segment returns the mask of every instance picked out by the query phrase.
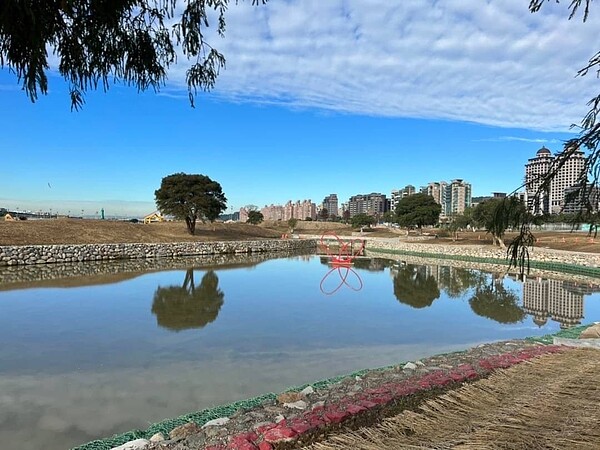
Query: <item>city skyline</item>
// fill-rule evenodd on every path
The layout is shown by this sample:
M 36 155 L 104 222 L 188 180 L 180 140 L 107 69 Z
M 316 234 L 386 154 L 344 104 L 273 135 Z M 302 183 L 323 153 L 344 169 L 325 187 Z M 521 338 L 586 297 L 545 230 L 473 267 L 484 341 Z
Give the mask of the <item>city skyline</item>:
M 98 201 L 84 201 L 78 202 L 74 201 L 62 202 L 61 206 L 53 209 L 43 202 L 31 202 L 12 199 L 10 200 L 0 198 L 0 208 L 5 208 L 12 211 L 21 211 L 51 213 L 62 215 L 88 217 L 100 217 L 100 211 L 105 209 L 103 205 L 112 203 L 113 209 L 105 217 L 127 217 L 148 215 L 156 206 L 148 202 Z M 404 196 L 422 192 L 432 196 L 442 207 L 442 216 L 446 216 L 445 208 L 450 206 L 451 200 L 445 198 L 447 194 L 442 192 L 456 184 L 468 186 L 467 200 L 463 199 L 463 206 L 453 213 L 461 212 L 470 205 L 472 185 L 466 180 L 460 178 L 449 181 L 430 181 L 424 185 L 416 187 L 410 184 L 398 189 L 394 188 L 382 193 L 376 193 L 388 199 L 390 211 L 394 211 L 395 203 Z M 278 203 L 263 201 L 255 201 L 236 208 L 229 204 L 223 214 L 231 214 L 241 211 L 247 207 L 255 206 L 261 211 L 271 208 L 284 208 L 298 205 L 300 200 L 293 201 L 289 198 L 286 202 Z M 312 202 L 316 208 L 315 213 L 328 202 L 331 195 L 337 205 L 338 197 L 340 210 L 356 197 L 375 195 L 374 191 L 370 194 L 362 193 L 355 193 L 345 200 L 334 193 L 325 196 L 322 201 L 314 201 L 304 198 L 303 202 Z M 490 197 L 496 194 L 491 192 L 478 197 Z M 279 215 L 292 217 L 292 213 L 275 213 Z M 544 145 L 537 153 L 544 151 L 550 154 Z M 529 163 L 525 165 L 526 171 L 533 158 L 529 158 Z M 308 214 L 307 217 L 312 217 L 313 214 Z M 301 194 L 294 197 L 301 198 Z M 19 203 L 27 206 L 21 207 Z M 18 205 L 7 207 L 5 205 Z M 274 213 L 268 213 L 269 217 Z M 47 187 L 51 188 L 49 182 Z
M 369 6 L 357 0 L 323 2 L 309 1 L 271 2 L 258 8 L 243 2 L 228 10 L 226 38 L 216 42 L 227 58 L 227 70 L 222 72 L 212 93 L 200 93 L 194 110 L 189 105 L 184 84 L 186 61 L 175 66 L 160 93 L 140 93 L 124 86 L 112 86 L 108 93 L 89 92 L 81 112 L 70 112 L 67 85 L 56 74 L 56 61 L 51 59 L 50 93 L 31 104 L 8 68 L 0 69 L 0 95 L 4 103 L 0 116 L 0 145 L 4 170 L 0 182 L 0 205 L 10 208 L 67 210 L 106 210 L 139 215 L 154 211 L 154 193 L 163 177 L 179 172 L 204 174 L 221 183 L 231 209 L 258 202 L 281 203 L 299 196 L 317 201 L 334 191 L 342 200 L 361 192 L 388 192 L 410 183 L 418 187 L 434 180 L 465 178 L 473 185 L 473 197 L 517 189 L 523 182 L 522 166 L 541 144 L 559 152 L 562 142 L 574 136 L 569 127 L 580 122 L 587 111 L 586 102 L 596 94 L 596 77 L 573 77 L 594 52 L 572 42 L 593 42 L 597 17 L 591 16 L 586 24 L 567 20 L 567 4 L 549 5 L 537 14 L 530 14 L 525 3 L 513 0 L 464 6 L 463 2 L 408 1 L 397 4 L 378 0 Z

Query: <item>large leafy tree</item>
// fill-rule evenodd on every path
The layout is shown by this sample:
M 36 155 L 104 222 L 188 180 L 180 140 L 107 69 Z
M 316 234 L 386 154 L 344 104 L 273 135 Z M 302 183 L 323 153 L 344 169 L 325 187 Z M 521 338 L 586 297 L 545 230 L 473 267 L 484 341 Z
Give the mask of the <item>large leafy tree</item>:
M 69 82 L 72 108 L 79 108 L 84 103 L 84 95 L 87 90 L 101 87 L 106 91 L 111 83 L 121 83 L 133 86 L 142 91 L 150 89 L 158 90 L 165 83 L 169 67 L 176 62 L 178 51 L 192 63 L 185 75 L 191 104 L 198 90 L 209 90 L 213 87 L 220 70 L 225 67 L 225 57 L 205 40 L 212 19 L 216 22 L 216 35 L 225 36 L 225 16 L 230 0 L 29 0 L 25 1 L 3 0 L 0 4 L 0 65 L 13 70 L 26 93 L 33 102 L 39 93 L 46 94 L 48 90 L 49 51 L 59 59 L 58 72 Z M 268 0 L 252 0 L 252 4 L 265 3 Z
M 350 220 L 353 227 L 356 228 L 360 227 L 369 226 L 375 223 L 375 218 L 372 216 L 364 213 L 360 213 L 353 216 Z
M 327 208 L 322 208 L 319 212 L 319 218 L 324 221 L 326 221 L 329 217 L 329 212 Z
M 252 210 L 248 212 L 248 216 L 247 223 L 249 223 L 253 225 L 257 225 L 263 222 L 264 218 L 263 214 L 259 211 L 256 210 Z
M 396 205 L 396 221 L 402 226 L 410 228 L 416 227 L 420 230 L 423 226 L 434 225 L 438 222 L 441 211 L 441 206 L 435 202 L 434 197 L 422 193 L 403 197 Z
M 219 183 L 204 175 L 194 174 L 176 173 L 163 178 L 159 189 L 155 191 L 155 198 L 158 209 L 163 213 L 172 215 L 179 219 L 185 220 L 189 234 L 195 234 L 196 220 L 208 220 L 212 222 L 226 209 L 226 198 Z

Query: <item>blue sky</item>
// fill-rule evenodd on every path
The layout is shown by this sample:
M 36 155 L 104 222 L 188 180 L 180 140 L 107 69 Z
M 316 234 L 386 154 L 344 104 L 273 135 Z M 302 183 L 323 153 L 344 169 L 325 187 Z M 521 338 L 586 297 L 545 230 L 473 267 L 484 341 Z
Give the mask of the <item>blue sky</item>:
M 8 69 L 0 69 L 0 151 L 2 174 L 0 181 L 0 207 L 92 213 L 104 207 L 108 215 L 136 215 L 153 211 L 153 196 L 163 176 L 177 172 L 202 173 L 220 182 L 229 201 L 229 211 L 247 204 L 262 205 L 309 198 L 318 203 L 329 193 L 337 193 L 342 202 L 355 193 L 388 192 L 406 185 L 461 178 L 472 183 L 474 196 L 513 190 L 522 183 L 525 162 L 543 145 L 558 152 L 561 141 L 570 137 L 569 126 L 584 117 L 587 100 L 596 95 L 597 81 L 593 74 L 575 79 L 574 74 L 600 46 L 595 17 L 584 23 L 566 20 L 566 5 L 549 3 L 540 14 L 531 15 L 524 1 L 480 2 L 467 8 L 464 1 L 409 0 L 398 3 L 380 0 L 272 1 L 265 6 L 252 7 L 249 1 L 229 8 L 227 36 L 212 43 L 227 57 L 227 66 L 212 93 L 199 95 L 195 110 L 189 107 L 182 78 L 187 64 L 181 57 L 160 94 L 138 93 L 133 89 L 115 85 L 107 92 L 88 93 L 83 111 L 71 112 L 65 83 L 57 75 L 50 75 L 50 94 L 31 104 Z

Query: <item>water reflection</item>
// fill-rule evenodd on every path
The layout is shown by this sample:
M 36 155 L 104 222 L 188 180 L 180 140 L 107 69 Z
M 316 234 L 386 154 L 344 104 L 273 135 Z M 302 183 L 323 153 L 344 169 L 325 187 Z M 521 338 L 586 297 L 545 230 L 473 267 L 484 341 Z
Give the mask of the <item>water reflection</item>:
M 0 448 L 28 450 L 62 450 L 90 440 L 137 428 L 146 428 L 149 423 L 201 409 L 352 372 L 367 367 L 380 367 L 433 354 L 460 350 L 484 342 L 547 334 L 574 323 L 600 320 L 600 298 L 598 282 L 561 281 L 530 277 L 524 281 L 478 270 L 438 264 L 422 265 L 419 258 L 403 263 L 382 259 L 357 258 L 352 268 L 365 282 L 361 292 L 342 287 L 331 302 L 318 291 L 319 281 L 330 268 L 317 258 L 298 257 L 269 260 L 263 255 L 233 256 L 221 262 L 213 258 L 136 261 L 125 263 L 13 268 L 0 274 Z M 202 331 L 176 332 L 201 327 Z M 528 315 L 544 327 L 534 326 Z
M 523 288 L 523 306 L 526 313 L 533 316 L 533 321 L 540 327 L 546 324 L 549 318 L 559 323 L 562 329 L 567 328 L 580 324 L 584 316 L 584 294 L 589 294 L 600 291 L 600 287 L 594 285 L 538 278 L 529 278 L 524 281 Z
M 194 280 L 194 268 L 188 268 L 182 286 L 176 286 L 158 287 L 154 295 L 152 307 L 152 313 L 156 316 L 158 325 L 171 330 L 178 331 L 193 328 L 201 328 L 216 320 L 220 309 L 224 302 L 224 294 L 218 287 L 219 280 L 214 271 L 210 270 L 203 276 L 200 285 L 196 288 Z
M 544 326 L 550 319 L 559 324 L 561 328 L 569 328 L 581 324 L 584 317 L 584 296 L 600 291 L 600 285 L 589 282 L 554 280 L 541 277 L 526 277 L 520 281 L 516 275 L 505 276 L 500 273 L 488 273 L 473 269 L 448 266 L 430 265 L 417 265 L 404 262 L 394 264 L 391 270 L 394 286 L 394 294 L 400 302 L 416 308 L 427 308 L 440 296 L 440 289 L 451 299 L 467 298 L 472 311 L 479 316 L 488 318 L 502 324 L 512 324 L 521 322 L 528 316 L 532 316 L 534 323 L 540 327 Z M 507 286 L 507 278 L 522 285 L 522 294 Z
M 393 283 L 394 294 L 398 301 L 414 308 L 425 308 L 431 306 L 434 301 L 441 295 L 435 277 L 428 273 L 428 266 L 418 266 L 410 264 L 406 264 L 395 271 Z
M 322 278 L 319 286 L 322 293 L 326 295 L 332 295 L 339 291 L 342 287 L 346 287 L 356 292 L 360 291 L 363 287 L 363 281 L 359 274 L 348 265 L 340 265 L 334 264 L 333 266 Z M 329 283 L 330 277 L 333 277 L 333 281 Z
M 474 295 L 469 299 L 469 303 L 474 313 L 480 316 L 488 318 L 500 323 L 507 324 L 521 322 L 526 316 L 525 312 L 518 304 L 519 299 L 517 293 L 505 287 L 503 283 L 503 279 L 497 274 L 492 274 L 489 283 L 481 283 L 476 285 Z
M 446 294 L 449 298 L 457 299 L 462 297 L 467 294 L 472 287 L 484 284 L 488 274 L 476 270 L 446 266 L 426 266 L 429 272 L 437 281 L 439 286 Z

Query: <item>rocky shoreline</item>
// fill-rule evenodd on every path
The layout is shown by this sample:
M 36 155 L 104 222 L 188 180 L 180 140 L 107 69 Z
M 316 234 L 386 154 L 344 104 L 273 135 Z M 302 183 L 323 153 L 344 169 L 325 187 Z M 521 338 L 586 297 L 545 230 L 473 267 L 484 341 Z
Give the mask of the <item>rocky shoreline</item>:
M 422 402 L 459 386 L 488 376 L 496 370 L 513 366 L 545 354 L 563 351 L 564 347 L 547 345 L 549 341 L 524 339 L 483 344 L 464 351 L 433 356 L 384 368 L 360 371 L 343 377 L 310 384 L 276 395 L 267 395 L 252 407 L 241 405 L 230 415 L 221 415 L 204 421 L 185 419 L 171 429 L 166 429 L 171 423 L 152 427 L 129 436 L 137 438 L 115 447 L 101 446 L 102 441 L 96 441 L 75 450 L 103 449 L 122 450 L 130 449 L 157 450 L 272 450 L 302 448 L 341 428 L 355 428 L 375 423 L 383 418 L 407 409 L 414 409 Z
M 376 250 L 388 250 L 407 253 L 418 253 L 422 255 L 456 258 L 471 258 L 477 260 L 493 260 L 506 261 L 507 254 L 505 250 L 487 245 L 446 245 L 408 242 L 397 239 L 367 239 L 365 248 Z M 594 268 L 600 268 L 600 254 L 595 253 L 575 252 L 538 247 L 531 247 L 530 252 L 530 260 L 535 262 L 566 264 Z

